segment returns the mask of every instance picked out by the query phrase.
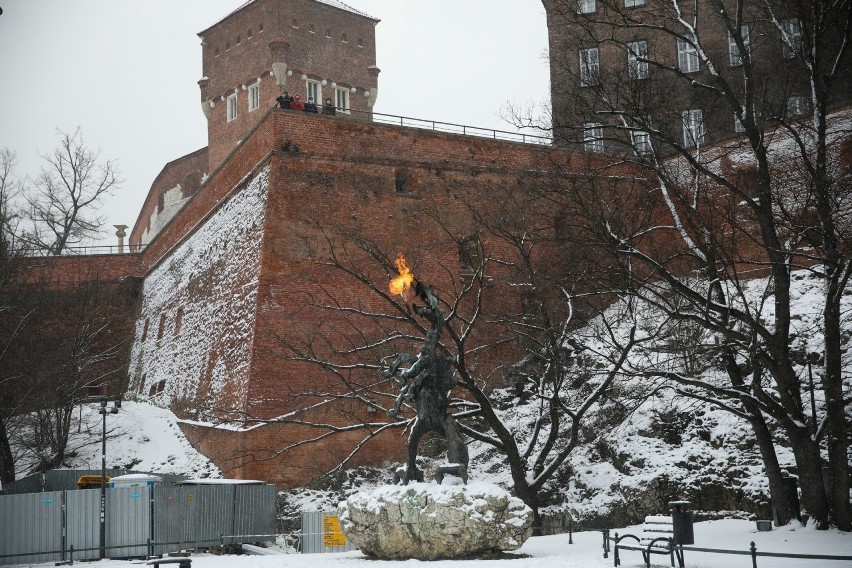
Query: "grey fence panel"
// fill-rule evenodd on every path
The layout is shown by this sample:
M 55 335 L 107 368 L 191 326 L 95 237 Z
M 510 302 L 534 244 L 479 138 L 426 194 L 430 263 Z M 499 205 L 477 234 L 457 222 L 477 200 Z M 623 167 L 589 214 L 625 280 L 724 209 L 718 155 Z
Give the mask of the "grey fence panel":
M 357 549 L 336 527 L 337 511 L 326 511 L 324 512 L 302 512 L 301 517 L 302 534 L 301 541 L 301 553 L 321 553 L 342 552 Z
M 74 547 L 73 560 L 97 559 L 99 555 L 100 505 L 100 489 L 87 489 L 69 491 L 65 492 L 66 516 L 66 550 Z
M 193 527 L 193 535 L 196 547 L 203 548 L 221 544 L 223 535 L 229 535 L 233 529 L 235 486 L 230 485 L 191 486 L 185 504 L 189 510 L 189 514 Z
M 3 490 L 7 495 L 15 494 L 34 493 L 43 491 L 43 485 L 45 481 L 42 474 L 39 473 L 30 475 L 3 486 Z
M 276 489 L 274 485 L 236 485 L 233 532 L 229 533 L 231 537 L 224 540 L 229 544 L 273 541 L 277 532 L 276 517 Z
M 48 492 L 31 494 L 0 496 L 0 564 L 17 564 L 22 563 L 31 564 L 61 560 L 62 536 L 62 492 Z
M 151 534 L 150 499 L 150 488 L 146 486 L 109 489 L 106 494 L 106 556 L 112 558 L 143 557 L 147 555 L 147 542 Z
M 186 548 L 187 544 L 190 539 L 190 533 L 191 527 L 187 519 L 188 511 L 183 505 L 188 495 L 187 487 L 172 487 L 164 486 L 155 488 L 153 500 L 153 508 L 155 520 L 152 539 L 155 544 L 153 553 L 157 555 Z

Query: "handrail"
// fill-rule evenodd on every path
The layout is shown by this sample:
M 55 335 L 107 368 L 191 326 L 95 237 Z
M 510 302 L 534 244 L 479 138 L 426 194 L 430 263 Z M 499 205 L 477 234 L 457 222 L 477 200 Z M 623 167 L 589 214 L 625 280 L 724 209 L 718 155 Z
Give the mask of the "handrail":
M 347 116 L 356 116 L 370 122 L 442 132 L 499 140 L 533 144 L 550 145 L 554 142 L 551 136 L 539 135 L 520 132 L 514 132 L 426 119 L 351 109 L 342 110 L 338 108 L 335 113 L 336 117 Z M 307 111 L 287 109 L 291 112 L 307 112 Z
M 120 247 L 117 245 L 94 245 L 74 247 L 67 247 L 58 255 L 54 255 L 44 248 L 23 248 L 16 251 L 20 256 L 27 258 L 49 257 L 56 256 L 64 257 L 73 256 L 96 255 L 114 255 L 140 253 L 146 248 L 146 245 L 132 245 L 126 244 Z

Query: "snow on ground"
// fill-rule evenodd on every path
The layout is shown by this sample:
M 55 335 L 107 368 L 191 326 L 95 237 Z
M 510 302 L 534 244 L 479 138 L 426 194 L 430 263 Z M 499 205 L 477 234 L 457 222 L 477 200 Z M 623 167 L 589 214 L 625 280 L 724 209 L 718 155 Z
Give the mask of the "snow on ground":
M 695 524 L 696 547 L 748 551 L 751 541 L 755 542 L 758 551 L 852 556 L 852 535 L 835 531 L 817 531 L 809 527 L 799 528 L 786 527 L 767 532 L 756 532 L 754 523 L 746 521 L 722 520 Z M 506 555 L 506 559 L 420 562 L 415 560 L 403 561 L 381 561 L 382 568 L 411 568 L 420 564 L 433 568 L 496 568 L 505 563 L 507 568 L 595 568 L 614 565 L 612 553 L 605 560 L 602 553 L 602 535 L 596 531 L 574 534 L 574 544 L 568 544 L 568 535 L 560 535 L 530 538 L 520 550 Z M 192 568 L 335 568 L 371 568 L 377 565 L 358 551 L 343 553 L 304 555 L 248 556 L 226 556 L 192 555 Z M 749 568 L 753 565 L 750 556 L 686 552 L 685 559 L 687 568 Z M 849 568 L 849 561 L 793 559 L 758 557 L 757 566 L 761 568 Z M 93 568 L 128 568 L 144 561 L 109 561 L 86 563 Z M 643 566 L 641 553 L 628 551 L 622 554 L 622 567 L 627 568 Z M 658 555 L 653 560 L 652 566 L 665 567 L 669 565 L 667 557 Z M 45 568 L 54 564 L 36 565 Z M 635 527 L 622 530 L 636 531 Z
M 222 472 L 208 459 L 193 448 L 180 430 L 175 415 L 171 412 L 149 404 L 125 401 L 117 414 L 107 414 L 107 468 L 124 468 L 153 473 L 168 473 L 198 477 L 222 477 Z M 95 404 L 82 405 L 75 414 L 75 420 L 80 420 L 80 427 L 72 429 L 71 447 L 75 448 L 76 455 L 65 461 L 65 467 L 72 469 L 100 469 L 102 418 Z M 20 477 L 26 473 L 26 455 L 21 455 L 22 461 L 15 463 Z

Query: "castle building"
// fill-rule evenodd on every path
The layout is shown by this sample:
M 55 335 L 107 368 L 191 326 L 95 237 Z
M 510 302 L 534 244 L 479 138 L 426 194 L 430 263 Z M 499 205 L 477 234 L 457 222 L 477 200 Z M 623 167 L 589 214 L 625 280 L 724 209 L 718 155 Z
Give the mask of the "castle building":
M 168 163 L 154 182 L 130 236 L 129 245 L 137 248 L 147 245 L 174 215 L 197 192 L 207 175 L 216 170 L 241 141 L 255 128 L 267 110 L 275 105 L 276 98 L 285 91 L 299 95 L 305 103 L 311 97 L 320 107 L 328 99 L 339 114 L 353 119 L 368 120 L 378 95 L 378 68 L 376 64 L 375 27 L 379 21 L 336 0 L 250 0 L 199 34 L 202 47 L 202 77 L 199 81 L 201 109 L 207 119 L 208 131 L 208 146 Z
M 665 154 L 675 151 L 675 146 L 690 149 L 743 135 L 743 120 L 753 119 L 771 124 L 842 106 L 852 101 L 851 52 L 838 49 L 843 45 L 843 25 L 814 21 L 809 2 L 722 2 L 703 0 L 688 4 L 648 0 L 543 0 L 548 23 L 554 134 L 558 141 L 593 152 L 617 153 L 628 149 L 640 154 L 649 153 L 654 138 L 667 142 L 657 149 Z M 812 61 L 811 47 L 816 40 L 822 49 L 839 56 Z M 825 100 L 815 101 L 811 80 L 824 81 Z

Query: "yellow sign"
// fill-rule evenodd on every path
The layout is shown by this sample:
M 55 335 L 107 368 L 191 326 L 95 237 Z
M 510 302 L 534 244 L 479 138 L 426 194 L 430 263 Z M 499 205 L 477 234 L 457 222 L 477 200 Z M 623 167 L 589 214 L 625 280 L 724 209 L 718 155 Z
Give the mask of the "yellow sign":
M 341 547 L 346 546 L 347 542 L 346 536 L 341 532 L 340 528 L 339 517 L 332 515 L 325 515 L 323 518 L 323 545 L 326 547 Z

